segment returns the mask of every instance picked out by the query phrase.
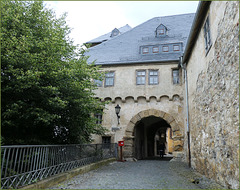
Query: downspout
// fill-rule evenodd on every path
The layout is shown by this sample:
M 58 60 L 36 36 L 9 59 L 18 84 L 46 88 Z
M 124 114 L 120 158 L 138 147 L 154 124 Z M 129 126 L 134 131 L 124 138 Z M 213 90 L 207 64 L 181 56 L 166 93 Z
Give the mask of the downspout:
M 186 62 L 184 65 L 182 62 L 182 58 L 184 57 L 180 57 L 180 65 L 182 69 L 183 67 L 184 72 L 185 86 L 185 90 L 186 102 L 186 106 L 187 122 L 187 134 L 188 150 L 188 162 L 190 168 L 191 166 L 191 157 L 190 142 L 190 137 L 189 122 L 189 112 L 188 97 L 188 84 L 187 75 Z

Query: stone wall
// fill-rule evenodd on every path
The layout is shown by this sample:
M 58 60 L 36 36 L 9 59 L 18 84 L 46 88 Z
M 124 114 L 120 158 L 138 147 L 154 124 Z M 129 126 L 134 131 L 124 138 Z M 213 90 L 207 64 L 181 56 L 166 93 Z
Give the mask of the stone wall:
M 170 116 L 174 117 L 178 125 L 172 123 L 172 130 L 178 137 L 180 134 L 184 134 L 183 123 L 183 113 L 182 102 L 180 97 L 171 99 L 166 98 L 159 101 L 155 98 L 151 98 L 148 102 L 145 97 L 140 100 L 135 102 L 133 97 L 127 97 L 126 101 L 122 101 L 122 100 L 118 98 L 106 105 L 106 109 L 104 109 L 103 121 L 102 125 L 107 129 L 106 136 L 111 136 L 113 141 L 112 140 L 112 144 L 124 139 L 122 137 L 131 136 L 136 123 L 143 118 L 147 117 L 152 115 L 157 117 L 162 118 L 170 123 L 172 122 Z M 120 116 L 120 123 L 118 126 L 117 117 L 115 111 L 115 107 L 118 103 L 121 107 Z M 94 140 L 93 143 L 101 143 L 102 141 L 101 136 L 94 135 L 92 139 Z M 169 113 L 169 118 L 167 114 L 163 118 L 163 115 L 157 115 L 161 112 L 162 113 Z M 156 110 L 156 113 L 150 113 L 145 110 Z M 129 130 L 129 125 L 133 124 L 131 130 Z M 140 115 L 146 111 L 145 116 Z M 127 131 L 132 132 L 128 134 Z
M 154 109 L 148 109 L 138 113 L 134 116 L 132 118 L 129 122 L 125 130 L 125 135 L 123 138 L 125 142 L 124 153 L 124 155 L 128 157 L 132 157 L 133 155 L 134 143 L 134 139 L 138 138 L 136 137 L 134 133 L 134 127 L 135 129 L 137 123 L 143 119 L 152 116 L 159 118 L 161 118 L 167 122 L 170 126 L 173 132 L 173 139 L 172 143 L 173 149 L 173 154 L 175 157 L 175 154 L 183 151 L 183 143 L 184 135 L 183 137 L 184 132 L 183 127 L 183 123 L 173 116 L 175 114 L 170 113 L 170 114 L 163 111 L 158 110 Z
M 213 11 L 217 12 L 218 8 L 214 9 L 217 6 L 222 7 L 224 4 L 224 9 L 219 11 L 224 11 L 223 17 L 219 19 L 219 23 L 210 23 L 210 28 L 215 26 L 216 36 L 212 35 L 211 59 L 205 62 L 199 62 L 195 63 L 207 66 L 199 73 L 195 86 L 189 86 L 190 90 L 190 126 L 191 140 L 192 166 L 206 176 L 215 180 L 228 188 L 235 189 L 239 188 L 239 35 L 239 2 L 235 1 L 227 2 L 212 2 L 210 6 L 210 18 Z M 198 40 L 204 42 L 202 32 Z M 195 46 L 195 52 L 198 50 Z M 189 68 L 192 68 L 190 64 Z M 188 76 L 191 81 L 190 76 Z

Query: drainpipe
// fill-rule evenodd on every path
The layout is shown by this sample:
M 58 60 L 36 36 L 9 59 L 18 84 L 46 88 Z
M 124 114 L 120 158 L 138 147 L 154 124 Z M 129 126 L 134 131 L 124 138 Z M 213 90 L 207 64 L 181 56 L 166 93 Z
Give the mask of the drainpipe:
M 190 137 L 189 122 L 189 112 L 188 97 L 188 84 L 187 75 L 186 62 L 184 65 L 182 62 L 182 57 L 180 57 L 180 63 L 181 69 L 182 67 L 184 71 L 185 87 L 186 103 L 187 124 L 187 134 L 188 150 L 188 159 L 189 167 L 191 167 L 191 158 L 190 143 Z

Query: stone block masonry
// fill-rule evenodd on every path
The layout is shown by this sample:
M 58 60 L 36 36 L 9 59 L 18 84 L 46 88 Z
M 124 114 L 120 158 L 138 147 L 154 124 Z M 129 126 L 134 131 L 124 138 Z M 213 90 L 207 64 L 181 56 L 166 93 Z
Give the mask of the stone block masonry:
M 191 122 L 191 139 L 192 165 L 200 172 L 210 178 L 212 178 L 226 187 L 232 189 L 239 189 L 239 35 L 239 21 L 235 22 L 238 16 L 239 2 L 237 1 L 226 2 L 226 6 L 223 19 L 218 24 L 217 38 L 211 48 L 214 48 L 214 59 L 208 63 L 207 69 L 202 71 L 198 77 L 195 95 L 193 101 L 193 109 L 190 116 Z

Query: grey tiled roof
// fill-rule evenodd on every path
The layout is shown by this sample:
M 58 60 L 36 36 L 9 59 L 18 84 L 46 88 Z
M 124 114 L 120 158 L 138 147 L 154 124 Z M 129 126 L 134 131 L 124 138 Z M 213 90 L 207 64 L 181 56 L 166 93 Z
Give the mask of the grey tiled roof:
M 111 33 L 113 32 L 108 32 L 110 33 L 105 34 L 94 39 L 87 42 L 85 43 L 100 43 L 108 40 L 111 39 Z M 120 33 L 121 34 L 131 29 L 132 29 L 128 24 L 124 26 L 119 28 L 118 29 Z
M 169 16 L 161 17 L 156 17 L 147 21 L 124 33 L 89 49 L 88 56 L 90 56 L 88 60 L 89 63 L 96 61 L 95 64 L 99 65 L 114 64 L 143 63 L 141 62 L 158 62 L 179 60 L 179 58 L 183 53 L 184 49 L 190 30 L 195 14 L 191 13 L 192 14 L 186 14 Z M 183 47 L 182 51 L 174 52 L 162 52 L 151 54 L 142 54 L 140 49 L 142 45 L 143 46 L 157 45 L 160 47 L 164 44 L 169 44 L 172 43 L 181 43 Z M 158 38 L 155 37 L 155 29 L 161 24 L 167 27 L 168 31 L 168 35 L 166 37 Z

